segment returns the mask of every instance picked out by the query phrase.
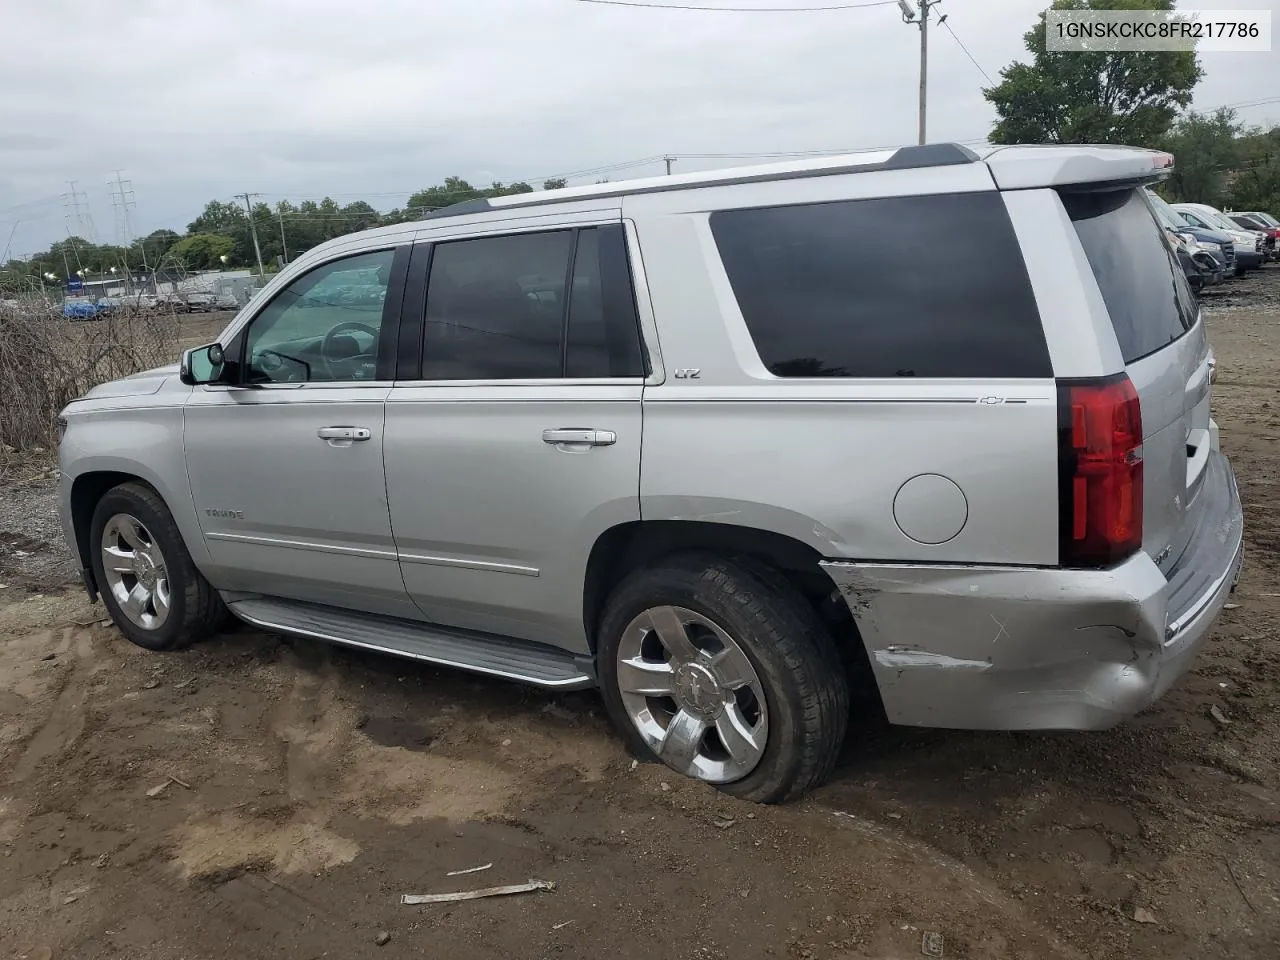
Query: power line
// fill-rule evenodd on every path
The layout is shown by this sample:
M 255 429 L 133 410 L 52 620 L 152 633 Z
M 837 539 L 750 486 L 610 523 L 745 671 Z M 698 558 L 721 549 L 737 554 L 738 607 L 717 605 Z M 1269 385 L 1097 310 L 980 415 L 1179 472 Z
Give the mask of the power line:
M 963 42 L 956 34 L 948 19 L 944 19 L 940 22 L 945 27 L 962 50 L 973 64 L 992 87 L 996 85 L 990 76 L 979 63 Z
M 731 7 L 683 4 L 650 3 L 637 0 L 576 0 L 578 2 L 602 5 L 635 8 L 665 10 L 736 13 L 804 13 L 837 11 L 894 5 L 898 0 L 869 0 L 871 2 L 849 3 L 802 7 Z

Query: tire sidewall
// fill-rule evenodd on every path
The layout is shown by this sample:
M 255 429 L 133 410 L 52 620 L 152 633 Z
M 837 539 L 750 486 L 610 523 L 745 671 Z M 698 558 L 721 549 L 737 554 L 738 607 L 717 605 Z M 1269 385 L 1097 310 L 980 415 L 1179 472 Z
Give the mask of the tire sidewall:
M 166 511 L 162 514 L 146 499 L 128 490 L 117 488 L 104 495 L 95 509 L 90 526 L 90 560 L 99 593 L 117 628 L 134 644 L 153 651 L 166 651 L 181 645 L 181 633 L 187 614 L 186 563 L 185 545 L 174 537 L 172 520 Z M 162 552 L 170 588 L 170 611 L 165 621 L 157 630 L 147 630 L 132 622 L 124 613 L 107 586 L 102 556 L 102 536 L 108 520 L 118 514 L 131 514 L 144 525 Z
M 764 688 L 769 725 L 768 742 L 759 763 L 744 777 L 733 782 L 708 784 L 728 794 L 767 801 L 796 776 L 801 762 L 795 746 L 802 727 L 800 695 L 794 676 L 767 638 L 760 634 L 758 622 L 744 613 L 758 590 L 768 590 L 768 586 L 745 571 L 733 569 L 731 574 L 745 589 L 728 595 L 714 573 L 728 573 L 727 566 L 708 561 L 701 571 L 687 564 L 646 571 L 625 581 L 607 607 L 601 623 L 597 653 L 598 678 L 606 707 L 634 755 L 651 762 L 663 763 L 640 734 L 624 706 L 617 681 L 617 652 L 624 629 L 645 609 L 666 605 L 684 607 L 706 617 L 724 629 L 745 652 Z

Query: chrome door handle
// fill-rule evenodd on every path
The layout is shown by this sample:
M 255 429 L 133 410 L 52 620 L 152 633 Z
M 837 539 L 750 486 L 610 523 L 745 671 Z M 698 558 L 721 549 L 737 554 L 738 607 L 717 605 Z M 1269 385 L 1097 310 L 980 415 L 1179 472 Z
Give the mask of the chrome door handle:
M 327 441 L 368 441 L 372 435 L 370 428 L 345 426 L 320 427 L 317 432 L 318 437 Z
M 573 444 L 597 446 L 612 445 L 617 441 L 616 433 L 612 431 L 581 428 L 558 428 L 543 430 L 542 435 L 543 442 L 554 445 L 563 444 Z

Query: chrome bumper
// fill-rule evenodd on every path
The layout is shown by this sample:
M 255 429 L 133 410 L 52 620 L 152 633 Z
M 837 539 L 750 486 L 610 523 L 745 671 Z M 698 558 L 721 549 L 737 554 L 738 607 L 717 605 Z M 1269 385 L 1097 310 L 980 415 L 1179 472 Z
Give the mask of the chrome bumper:
M 1144 552 L 1108 570 L 938 566 L 827 561 L 822 564 L 841 591 L 859 627 L 889 720 L 904 725 L 977 729 L 1100 729 L 1109 727 L 1153 704 L 1186 671 L 1238 579 L 1243 549 L 1243 517 L 1237 486 L 1229 462 L 1215 451 L 1206 470 L 1210 472 L 1197 498 L 1198 526 L 1167 577 Z

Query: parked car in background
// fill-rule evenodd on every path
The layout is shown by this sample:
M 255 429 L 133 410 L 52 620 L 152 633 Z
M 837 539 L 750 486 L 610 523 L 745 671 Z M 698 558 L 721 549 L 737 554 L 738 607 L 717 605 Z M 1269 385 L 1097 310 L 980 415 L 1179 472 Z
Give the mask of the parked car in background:
M 226 293 L 215 295 L 213 307 L 218 310 L 229 310 L 234 311 L 239 309 L 240 305 L 235 296 Z
M 922 728 L 1105 729 L 1151 706 L 1193 663 L 1239 575 L 1243 537 L 1239 491 L 1211 418 L 1207 332 L 1168 239 L 1137 187 L 1166 175 L 1171 156 L 1121 147 L 1003 146 L 981 156 L 952 143 L 474 200 L 421 220 L 348 235 L 301 254 L 212 343 L 186 351 L 180 364 L 97 387 L 61 412 L 60 517 L 88 590 L 129 640 L 154 651 L 177 649 L 216 629 L 227 612 L 267 630 L 372 649 L 560 690 L 595 688 L 635 754 L 749 800 L 784 801 L 823 781 L 837 760 L 847 728 L 873 722 L 849 704 L 862 684 L 894 723 Z M 306 310 L 307 294 L 369 284 L 380 292 Z M 920 250 L 929 249 L 930 282 L 920 282 Z M 874 235 L 876 257 L 849 256 Z
M 189 312 L 208 312 L 216 309 L 216 297 L 210 293 L 191 293 L 186 296 L 186 302 Z
M 1192 257 L 1210 258 L 1221 272 L 1223 279 L 1236 276 L 1236 265 L 1234 243 L 1228 235 L 1222 232 L 1193 226 L 1188 223 L 1160 197 L 1148 189 L 1147 196 L 1159 221 L 1171 235 L 1187 248 L 1188 255 Z M 1205 262 L 1201 259 L 1197 261 L 1203 268 Z
M 1264 214 L 1257 212 L 1229 212 L 1225 214 L 1234 222 L 1244 228 L 1262 232 L 1266 237 L 1266 244 L 1268 259 L 1275 260 L 1280 258 L 1280 226 L 1275 223 L 1273 219 Z
M 1187 203 L 1169 204 L 1189 225 L 1222 231 L 1228 234 L 1234 242 L 1238 275 L 1261 266 L 1265 260 L 1265 247 L 1262 232 L 1242 228 L 1216 209 L 1205 204 Z
M 72 320 L 81 320 L 102 319 L 106 314 L 105 310 L 101 307 L 97 301 L 87 298 L 69 298 L 63 301 L 63 314 L 65 318 Z
M 184 313 L 189 312 L 186 301 L 179 295 L 175 293 L 165 293 L 157 296 L 157 308 L 176 313 Z
M 159 298 L 155 295 L 148 293 L 138 293 L 127 299 L 127 301 L 132 308 L 144 311 L 148 311 L 157 309 L 159 305 Z

